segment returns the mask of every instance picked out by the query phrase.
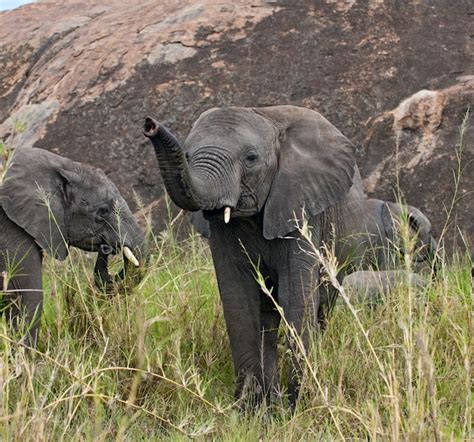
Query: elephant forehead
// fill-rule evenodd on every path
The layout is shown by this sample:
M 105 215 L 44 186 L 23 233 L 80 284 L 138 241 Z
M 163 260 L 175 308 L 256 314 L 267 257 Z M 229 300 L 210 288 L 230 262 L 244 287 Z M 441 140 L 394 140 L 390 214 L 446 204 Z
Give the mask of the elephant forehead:
M 232 109 L 217 109 L 207 113 L 199 118 L 194 125 L 185 142 L 184 148 L 191 153 L 200 147 L 207 146 L 221 146 L 234 151 L 237 151 L 248 146 L 258 147 L 266 144 L 273 139 L 275 132 L 273 128 L 269 122 L 257 114 L 248 109 L 230 108 Z
M 92 166 L 86 165 L 81 164 L 78 172 L 80 175 L 84 184 L 86 188 L 93 188 L 95 192 L 112 195 L 119 194 L 119 192 L 115 185 L 108 176 L 104 173 L 102 169 L 99 169 Z
M 76 201 L 83 205 L 87 206 L 92 209 L 100 206 L 104 204 L 109 204 L 115 207 L 122 207 L 125 203 L 118 190 L 111 180 L 103 174 L 91 173 L 84 171 L 81 175 L 81 180 L 78 184 L 74 186 L 73 191 L 76 197 Z
M 211 133 L 203 134 L 198 134 L 187 139 L 183 148 L 191 154 L 204 147 L 210 146 L 215 147 L 220 147 L 237 154 L 247 147 L 253 147 L 258 148 L 264 145 L 261 138 L 247 130 L 238 131 L 232 130 L 225 130 L 223 127 L 214 129 Z

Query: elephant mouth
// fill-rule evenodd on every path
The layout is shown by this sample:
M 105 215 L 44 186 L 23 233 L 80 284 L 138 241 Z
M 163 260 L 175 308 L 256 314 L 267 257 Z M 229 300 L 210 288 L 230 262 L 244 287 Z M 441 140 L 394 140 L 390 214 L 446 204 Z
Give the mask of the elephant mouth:
M 204 210 L 202 211 L 205 219 L 209 220 L 218 219 L 225 220 L 223 221 L 227 224 L 230 220 L 231 216 L 232 216 L 233 208 L 229 206 L 225 206 L 217 209 Z
M 256 197 L 253 193 L 249 192 L 242 192 L 239 198 L 236 209 L 236 214 L 243 214 L 240 216 L 245 216 L 249 214 L 255 214 L 259 211 L 258 206 L 258 202 Z
M 240 217 L 247 217 L 255 215 L 258 211 L 258 204 L 253 194 L 245 192 L 240 194 L 236 207 L 224 205 L 218 208 L 210 209 L 205 209 L 202 211 L 204 216 L 208 221 L 212 219 L 221 219 L 227 224 L 231 218 Z
M 126 245 L 122 246 L 121 251 L 128 262 L 132 263 L 135 267 L 139 267 L 139 262 L 135 255 L 133 253 L 130 247 Z M 102 243 L 99 247 L 101 253 L 106 256 L 113 254 L 114 255 L 118 253 L 119 251 L 116 247 L 112 247 L 112 246 L 106 243 Z
M 231 218 L 249 217 L 255 215 L 258 211 L 251 209 L 247 209 L 239 208 L 233 209 L 228 206 L 219 209 L 205 210 L 202 211 L 205 219 L 209 221 L 218 220 L 223 220 L 225 224 L 229 223 Z M 228 213 L 226 215 L 226 208 Z
M 104 288 L 106 292 L 110 291 L 115 283 L 124 279 L 129 270 L 130 264 L 137 268 L 141 265 L 129 247 L 125 245 L 119 249 L 106 243 L 101 243 L 98 249 L 98 254 L 94 270 L 94 278 L 96 286 L 100 288 Z M 123 255 L 123 267 L 118 274 L 114 276 L 110 275 L 109 270 L 109 263 L 108 265 L 109 256 L 118 254 L 120 251 Z

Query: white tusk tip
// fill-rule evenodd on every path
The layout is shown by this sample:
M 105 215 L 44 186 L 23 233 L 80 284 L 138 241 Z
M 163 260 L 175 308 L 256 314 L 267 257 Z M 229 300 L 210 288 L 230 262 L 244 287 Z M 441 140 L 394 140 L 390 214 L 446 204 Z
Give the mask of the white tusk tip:
M 137 267 L 139 266 L 139 262 L 130 249 L 126 246 L 123 249 L 123 253 L 126 258 L 134 265 Z
M 229 223 L 231 214 L 231 209 L 230 207 L 226 207 L 224 210 L 224 221 L 227 225 Z

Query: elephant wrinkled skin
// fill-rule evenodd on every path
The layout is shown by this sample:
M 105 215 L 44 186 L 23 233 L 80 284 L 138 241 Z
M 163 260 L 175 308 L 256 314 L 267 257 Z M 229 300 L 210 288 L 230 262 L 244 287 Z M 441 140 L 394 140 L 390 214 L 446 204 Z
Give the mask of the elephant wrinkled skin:
M 3 276 L 0 289 L 6 293 L 7 308 L 6 313 L 9 322 L 15 329 L 22 320 L 28 328 L 24 341 L 27 346 L 36 346 L 43 299 L 42 282 L 42 252 L 46 251 L 59 260 L 67 258 L 69 245 L 88 251 L 99 253 L 95 279 L 103 278 L 106 284 L 112 280 L 107 271 L 107 255 L 123 251 L 126 263 L 129 259 L 138 265 L 136 259 L 143 260 L 147 252 L 142 231 L 135 221 L 132 213 L 116 187 L 103 171 L 88 165 L 78 163 L 41 149 L 27 148 L 18 148 L 14 151 L 0 190 L 0 272 Z

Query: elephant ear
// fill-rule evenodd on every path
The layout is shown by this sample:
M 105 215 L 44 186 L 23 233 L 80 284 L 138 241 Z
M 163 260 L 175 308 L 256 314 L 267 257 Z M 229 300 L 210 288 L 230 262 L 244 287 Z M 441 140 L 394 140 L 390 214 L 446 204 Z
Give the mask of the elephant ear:
M 268 108 L 255 109 L 256 112 L 272 121 L 280 134 L 277 143 L 278 167 L 264 209 L 264 221 L 263 232 L 266 239 L 282 237 L 295 230 L 304 216 L 311 217 L 322 213 L 336 205 L 345 197 L 352 185 L 355 177 L 356 168 L 352 143 L 327 120 L 318 113 L 308 109 L 291 106 L 277 106 Z
M 392 210 L 393 205 L 389 206 L 388 202 L 383 202 L 381 210 L 381 215 L 382 223 L 385 233 L 386 237 L 393 241 L 395 238 L 395 229 L 394 220 L 392 216 Z
M 385 230 L 388 237 L 393 238 L 395 230 L 398 226 L 395 224 L 395 220 L 399 221 L 404 218 L 403 215 L 405 212 L 408 224 L 414 233 L 422 234 L 425 236 L 429 235 L 431 228 L 429 221 L 420 210 L 412 206 L 403 206 L 398 203 L 384 202 L 382 209 L 382 219 Z
M 412 206 L 407 206 L 408 214 L 408 221 L 410 226 L 414 231 L 419 233 L 424 239 L 430 234 L 431 230 L 431 224 L 427 217 L 417 208 Z
M 0 190 L 0 203 L 9 218 L 33 237 L 36 243 L 57 259 L 64 260 L 68 254 L 66 227 L 66 213 L 65 206 L 69 197 L 71 199 L 72 181 L 79 178 L 76 172 L 71 169 L 75 163 L 67 159 L 41 149 L 31 148 L 16 148 Z
M 210 227 L 209 223 L 204 217 L 202 211 L 198 211 L 194 212 L 188 212 L 188 215 L 193 226 L 203 237 L 209 239 L 211 234 L 210 231 Z
M 432 232 L 432 226 L 430 221 L 422 211 L 417 208 L 412 206 L 408 206 L 408 221 L 410 226 L 412 230 L 418 234 L 418 241 L 420 246 L 424 246 L 427 250 L 427 254 L 433 257 L 435 256 L 438 245 L 436 240 Z

